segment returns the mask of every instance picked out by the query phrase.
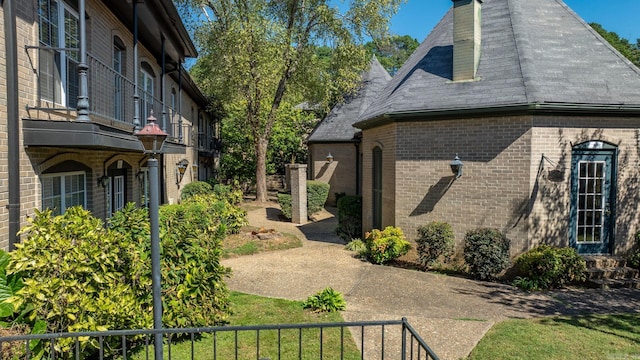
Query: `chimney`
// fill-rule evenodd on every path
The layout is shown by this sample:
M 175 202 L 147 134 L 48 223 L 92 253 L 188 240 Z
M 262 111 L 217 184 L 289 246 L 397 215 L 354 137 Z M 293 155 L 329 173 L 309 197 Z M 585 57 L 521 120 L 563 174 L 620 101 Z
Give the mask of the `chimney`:
M 481 8 L 482 0 L 453 0 L 454 6 L 454 36 L 453 63 L 453 81 L 467 81 L 475 79 L 478 65 L 480 59 L 481 37 Z

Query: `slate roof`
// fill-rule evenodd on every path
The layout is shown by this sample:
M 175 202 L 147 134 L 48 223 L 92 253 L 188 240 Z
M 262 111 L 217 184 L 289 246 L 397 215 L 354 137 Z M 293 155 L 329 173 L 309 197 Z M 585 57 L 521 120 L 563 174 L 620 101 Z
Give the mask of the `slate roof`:
M 481 56 L 477 74 L 480 81 L 452 82 L 453 32 L 453 10 L 450 9 L 369 108 L 361 116 L 356 126 L 366 128 L 385 118 L 434 113 L 480 109 L 491 109 L 521 106 L 532 108 L 554 107 L 568 109 L 591 108 L 617 109 L 624 108 L 640 114 L 640 70 L 615 50 L 575 13 L 560 0 L 484 0 L 482 6 L 482 33 Z
M 343 142 L 353 141 L 356 133 L 360 131 L 352 126 L 360 116 L 371 104 L 391 79 L 391 77 L 375 57 L 372 58 L 369 69 L 362 74 L 362 83 L 360 89 L 355 95 L 344 102 L 335 106 L 331 110 L 327 116 L 319 123 L 307 140 L 308 143 L 321 142 Z

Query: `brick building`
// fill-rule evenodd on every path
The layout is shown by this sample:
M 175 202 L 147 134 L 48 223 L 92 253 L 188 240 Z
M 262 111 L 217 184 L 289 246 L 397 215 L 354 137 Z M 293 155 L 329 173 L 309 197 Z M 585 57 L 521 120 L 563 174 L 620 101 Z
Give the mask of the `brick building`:
M 343 193 L 351 195 L 360 194 L 360 153 L 359 149 L 361 131 L 351 126 L 375 99 L 389 81 L 391 77 L 374 56 L 369 67 L 362 75 L 362 81 L 358 92 L 333 108 L 329 113 L 316 127 L 307 140 L 309 155 L 309 177 L 314 180 L 322 181 L 330 184 L 329 204 L 335 205 L 335 193 Z M 331 160 L 326 159 L 330 156 Z
M 450 222 L 460 245 L 467 230 L 479 227 L 497 228 L 511 238 L 513 255 L 541 243 L 576 247 L 581 254 L 624 254 L 631 249 L 638 226 L 638 207 L 640 203 L 640 165 L 638 135 L 640 127 L 640 70 L 621 55 L 560 0 L 453 0 L 453 6 L 353 126 L 361 129 L 363 224 L 365 230 L 392 225 L 401 227 L 409 238 L 416 238 L 416 228 L 434 220 Z M 463 164 L 461 177 L 452 174 L 450 164 L 457 153 Z
M 0 160 L 0 247 L 7 249 L 18 239 L 14 233 L 36 209 L 51 208 L 58 214 L 70 206 L 81 205 L 103 219 L 129 202 L 146 205 L 148 187 L 147 158 L 133 132 L 146 124 L 146 119 L 153 113 L 162 129 L 169 134 L 160 158 L 161 202 L 176 203 L 182 185 L 194 180 L 213 176 L 217 160 L 217 124 L 207 111 L 208 102 L 183 68 L 184 60 L 198 54 L 171 0 L 124 1 L 77 0 L 4 0 L 0 9 L 0 52 L 0 152 L 4 155 Z

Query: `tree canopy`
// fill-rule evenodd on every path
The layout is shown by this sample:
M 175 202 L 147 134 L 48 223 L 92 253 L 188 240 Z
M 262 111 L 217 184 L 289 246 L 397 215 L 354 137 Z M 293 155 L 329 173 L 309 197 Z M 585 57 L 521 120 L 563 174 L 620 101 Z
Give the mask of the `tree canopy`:
M 178 3 L 191 8 L 194 14 L 199 10 L 205 11 L 209 20 L 199 24 L 195 32 L 201 55 L 191 73 L 205 93 L 219 98 L 225 106 L 239 107 L 243 112 L 240 128 L 250 133 L 256 156 L 256 200 L 266 201 L 266 159 L 268 146 L 281 104 L 285 101 L 292 103 L 302 99 L 320 104 L 328 104 L 355 90 L 359 82 L 359 75 L 369 62 L 362 44 L 365 38 L 377 39 L 386 36 L 388 21 L 404 0 L 350 0 L 343 14 L 327 0 L 177 0 Z M 328 59 L 318 56 L 317 50 L 321 45 L 331 48 Z
M 393 76 L 400 68 L 408 58 L 416 49 L 419 45 L 419 42 L 415 39 L 408 35 L 394 35 L 387 40 L 379 41 L 370 41 L 365 44 L 365 47 L 369 52 L 377 57 L 381 65 Z
M 589 25 L 597 32 L 606 40 L 617 50 L 624 56 L 634 64 L 640 68 L 640 39 L 637 39 L 635 44 L 630 43 L 629 40 L 620 37 L 617 33 L 608 31 L 603 28 L 600 24 L 596 23 L 590 23 Z

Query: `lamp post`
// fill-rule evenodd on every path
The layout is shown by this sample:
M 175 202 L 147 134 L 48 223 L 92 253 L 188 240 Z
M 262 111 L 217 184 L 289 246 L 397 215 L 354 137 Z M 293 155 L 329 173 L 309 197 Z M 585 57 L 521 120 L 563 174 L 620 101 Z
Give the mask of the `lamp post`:
M 144 148 L 144 152 L 151 155 L 147 162 L 149 172 L 150 184 L 150 203 L 149 207 L 151 240 L 152 276 L 153 318 L 154 330 L 158 331 L 162 329 L 162 312 L 161 289 L 159 222 L 159 185 L 158 162 L 156 156 L 160 151 L 165 140 L 168 135 L 156 124 L 156 119 L 151 111 L 150 115 L 147 119 L 147 124 L 135 134 L 142 144 Z M 160 360 L 163 358 L 162 337 L 161 331 L 154 334 L 154 341 L 155 359 Z

